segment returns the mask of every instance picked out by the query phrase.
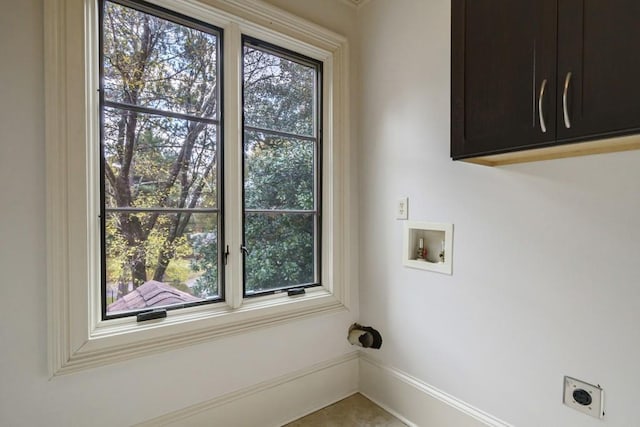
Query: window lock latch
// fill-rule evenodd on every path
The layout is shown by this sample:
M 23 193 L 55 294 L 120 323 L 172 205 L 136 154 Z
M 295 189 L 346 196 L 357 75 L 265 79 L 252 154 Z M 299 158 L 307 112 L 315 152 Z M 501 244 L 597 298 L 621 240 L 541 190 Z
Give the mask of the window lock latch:
M 289 288 L 287 292 L 288 296 L 304 295 L 305 293 L 305 288 Z
M 167 310 L 165 309 L 156 309 L 148 311 L 137 314 L 136 318 L 137 322 L 152 320 L 156 319 L 165 318 L 167 317 Z

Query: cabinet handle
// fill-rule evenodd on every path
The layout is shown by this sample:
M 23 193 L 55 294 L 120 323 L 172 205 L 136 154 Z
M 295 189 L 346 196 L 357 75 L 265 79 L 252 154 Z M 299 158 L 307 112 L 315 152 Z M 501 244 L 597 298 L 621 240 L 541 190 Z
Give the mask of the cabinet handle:
M 543 102 L 546 88 L 547 84 L 547 79 L 544 79 L 541 85 L 538 103 L 539 117 L 540 126 L 543 133 L 546 133 L 547 131 L 546 125 L 543 112 Z
M 572 74 L 571 72 L 568 72 L 565 79 L 563 95 L 563 106 L 564 124 L 567 129 L 571 128 L 571 122 L 569 117 L 568 108 L 568 91 Z

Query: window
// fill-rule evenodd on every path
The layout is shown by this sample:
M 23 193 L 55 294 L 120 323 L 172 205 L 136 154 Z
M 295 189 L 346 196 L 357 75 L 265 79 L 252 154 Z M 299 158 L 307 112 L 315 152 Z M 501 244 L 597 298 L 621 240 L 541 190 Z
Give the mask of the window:
M 221 35 L 220 29 L 142 4 L 124 1 L 106 0 L 100 2 L 100 53 L 101 175 L 102 301 L 103 319 L 125 316 L 154 307 L 176 308 L 223 300 L 224 295 L 218 284 L 222 282 L 221 253 L 223 213 L 220 209 L 223 179 L 220 144 L 221 126 L 220 66 L 219 50 Z
M 321 125 L 318 114 L 321 103 L 320 91 L 321 63 L 251 38 L 244 37 L 243 49 L 244 179 L 244 238 L 245 296 L 254 296 L 294 286 L 308 287 L 320 284 L 319 264 L 320 234 L 320 192 L 318 186 L 320 170 Z
M 230 213 L 221 208 L 226 170 L 222 160 L 221 137 L 223 129 L 220 111 L 225 107 L 220 88 L 221 77 L 219 48 L 223 30 L 152 6 L 128 0 L 100 0 L 100 95 L 102 289 L 103 319 L 127 316 L 153 308 L 175 309 L 224 300 L 223 282 L 225 246 L 223 218 Z M 320 193 L 319 189 L 321 137 L 321 62 L 251 37 L 242 36 L 242 89 L 243 137 L 241 142 L 243 149 L 243 296 L 258 296 L 297 287 L 303 288 L 321 285 L 319 268 L 320 238 Z
M 47 207 L 50 371 L 52 376 L 272 324 L 348 308 L 355 269 L 350 200 L 347 59 L 345 39 L 258 1 L 217 0 L 215 8 L 199 1 L 153 0 L 153 4 L 135 0 L 53 0 L 45 2 L 46 68 Z M 138 322 L 135 315 L 150 309 L 166 309 L 166 318 Z M 302 287 L 306 293 L 292 297 L 285 290 Z

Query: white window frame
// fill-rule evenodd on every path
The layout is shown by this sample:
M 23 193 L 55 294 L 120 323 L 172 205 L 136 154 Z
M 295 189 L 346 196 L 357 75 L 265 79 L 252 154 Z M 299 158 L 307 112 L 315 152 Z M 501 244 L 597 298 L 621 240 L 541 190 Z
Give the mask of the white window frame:
M 322 286 L 308 289 L 304 296 L 288 297 L 285 293 L 248 298 L 243 298 L 241 250 L 232 247 L 225 275 L 226 302 L 169 311 L 167 318 L 137 323 L 135 316 L 102 321 L 100 307 L 100 231 L 97 219 L 99 212 L 99 158 L 97 10 L 95 0 L 46 0 L 45 5 L 45 92 L 47 207 L 47 267 L 50 375 L 55 376 L 200 342 L 222 336 L 329 312 L 349 309 L 355 255 L 349 246 L 350 197 L 349 148 L 348 49 L 346 38 L 257 0 L 162 0 L 153 0 L 149 2 L 223 28 L 224 106 L 224 141 L 226 178 L 225 205 L 235 212 L 242 212 L 242 182 L 240 173 L 242 159 L 241 86 L 241 35 L 245 34 L 319 60 L 323 63 L 323 86 L 322 267 Z M 225 233 L 236 246 L 242 242 L 241 217 L 226 216 Z

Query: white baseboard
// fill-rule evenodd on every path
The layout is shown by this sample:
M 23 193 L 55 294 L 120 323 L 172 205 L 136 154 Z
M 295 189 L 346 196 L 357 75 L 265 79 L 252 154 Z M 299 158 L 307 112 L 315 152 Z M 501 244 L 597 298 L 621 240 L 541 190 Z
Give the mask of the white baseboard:
M 357 392 L 359 367 L 358 362 L 359 352 L 353 352 L 332 360 L 312 366 L 308 368 L 194 405 L 141 423 L 138 427 L 178 426 L 182 427 L 211 426 L 238 427 L 279 427 L 349 396 Z
M 500 427 L 513 427 L 513 426 L 462 401 L 399 370 L 383 365 L 363 353 L 360 357 L 359 378 L 359 392 L 392 414 L 411 427 L 425 426 L 436 427 L 479 427 L 483 426 Z
M 361 393 L 411 427 L 509 427 L 513 426 L 399 370 L 384 365 L 362 352 L 353 352 L 287 375 L 286 375 L 154 418 L 137 425 L 141 427 L 173 426 L 178 427 L 220 426 L 229 427 L 278 427 L 336 402 L 357 392 Z

